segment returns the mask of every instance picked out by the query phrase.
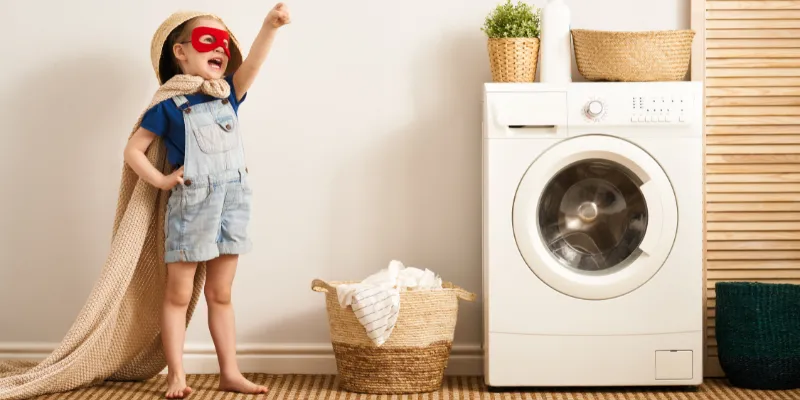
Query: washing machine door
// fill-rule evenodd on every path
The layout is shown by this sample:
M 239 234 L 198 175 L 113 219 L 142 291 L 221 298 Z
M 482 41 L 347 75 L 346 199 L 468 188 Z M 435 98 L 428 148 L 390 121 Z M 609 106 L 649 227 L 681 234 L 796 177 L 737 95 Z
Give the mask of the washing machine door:
M 516 243 L 523 258 L 533 273 L 549 286 L 566 295 L 589 300 L 608 299 L 624 295 L 640 287 L 655 275 L 668 257 L 674 242 L 678 222 L 675 194 L 666 174 L 655 160 L 641 148 L 624 139 L 603 135 L 586 135 L 560 142 L 545 152 L 531 164 L 521 180 L 513 203 L 513 226 Z

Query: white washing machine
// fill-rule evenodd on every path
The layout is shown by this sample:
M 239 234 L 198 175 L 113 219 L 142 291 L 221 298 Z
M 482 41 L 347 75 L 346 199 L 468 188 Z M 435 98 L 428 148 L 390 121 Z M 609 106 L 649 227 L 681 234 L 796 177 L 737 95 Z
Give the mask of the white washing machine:
M 702 383 L 703 333 L 702 203 L 703 199 L 702 88 L 698 82 L 621 83 L 586 82 L 561 85 L 492 83 L 485 85 L 483 125 L 483 236 L 484 344 L 485 380 L 489 387 L 520 386 L 692 386 Z

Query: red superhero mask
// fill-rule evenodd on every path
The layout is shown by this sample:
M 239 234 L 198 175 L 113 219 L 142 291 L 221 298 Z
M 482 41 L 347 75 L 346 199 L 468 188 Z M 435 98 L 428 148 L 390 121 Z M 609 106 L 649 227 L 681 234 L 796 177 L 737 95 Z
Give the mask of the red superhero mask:
M 229 34 L 227 31 L 209 27 L 202 26 L 195 28 L 192 32 L 192 46 L 199 52 L 209 52 L 214 50 L 219 47 L 223 48 L 226 54 L 230 59 L 229 42 Z M 206 35 L 209 35 L 215 40 L 210 43 L 203 42 L 199 39 Z

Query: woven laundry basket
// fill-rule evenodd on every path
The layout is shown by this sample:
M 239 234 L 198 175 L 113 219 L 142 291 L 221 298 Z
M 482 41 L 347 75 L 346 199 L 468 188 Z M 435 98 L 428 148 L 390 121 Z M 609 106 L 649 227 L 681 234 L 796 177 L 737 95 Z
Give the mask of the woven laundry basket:
M 691 53 L 691 47 L 695 32 L 691 30 L 677 30 L 634 32 L 623 32 L 571 29 L 577 68 L 583 77 L 591 81 L 609 81 L 632 82 L 661 81 L 676 81 L 683 80 L 688 71 Z
M 490 62 L 490 70 L 493 82 L 534 82 L 538 61 L 540 41 L 538 38 L 488 38 L 488 50 Z
M 716 298 L 716 318 L 715 333 L 718 345 L 718 356 L 723 371 L 731 384 L 743 388 L 769 390 L 783 390 L 800 388 L 800 285 L 784 283 L 736 282 L 717 282 L 715 286 Z
M 457 320 L 458 300 L 474 301 L 475 295 L 449 282 L 443 282 L 443 290 L 400 291 L 400 310 L 395 326 L 388 339 L 383 345 L 377 346 L 369 340 L 364 329 L 349 306 L 344 308 L 340 306 L 335 287 L 341 284 L 356 282 L 325 282 L 315 278 L 312 283 L 312 291 L 325 293 L 326 305 L 333 348 L 338 370 L 341 389 L 352 392 L 375 394 L 400 394 L 432 392 L 441 388 L 444 372 L 448 362 Z

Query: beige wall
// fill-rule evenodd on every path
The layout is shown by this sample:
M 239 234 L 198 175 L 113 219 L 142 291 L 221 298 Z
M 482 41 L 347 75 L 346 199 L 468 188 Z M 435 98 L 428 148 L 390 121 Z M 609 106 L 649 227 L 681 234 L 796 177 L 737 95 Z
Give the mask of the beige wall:
M 302 353 L 313 359 L 325 359 L 330 369 L 327 326 L 322 295 L 309 291 L 311 279 L 359 279 L 383 267 L 394 258 L 441 273 L 444 278 L 480 293 L 480 100 L 482 83 L 490 79 L 485 41 L 479 26 L 497 0 L 415 0 L 399 2 L 305 0 L 290 2 L 294 23 L 281 32 L 263 72 L 240 110 L 255 193 L 252 233 L 257 248 L 242 260 L 234 291 L 239 340 L 248 368 L 273 371 L 304 370 L 310 365 L 292 356 Z M 173 8 L 197 8 L 220 13 L 247 49 L 272 3 L 247 0 L 234 2 L 178 1 L 120 1 L 39 2 L 3 0 L 0 5 L 8 33 L 0 77 L 0 114 L 3 155 L 0 160 L 5 179 L 0 200 L 0 254 L 0 354 L 42 355 L 62 337 L 85 301 L 107 253 L 124 146 L 130 128 L 156 88 L 149 61 L 150 34 Z M 688 0 L 651 1 L 615 0 L 608 2 L 570 0 L 575 28 L 634 30 L 688 28 Z M 463 305 L 456 337 L 455 358 L 477 369 L 480 323 L 480 302 Z M 214 367 L 203 303 L 189 328 L 187 350 L 198 362 L 188 366 L 197 370 Z

